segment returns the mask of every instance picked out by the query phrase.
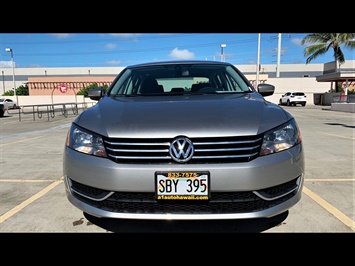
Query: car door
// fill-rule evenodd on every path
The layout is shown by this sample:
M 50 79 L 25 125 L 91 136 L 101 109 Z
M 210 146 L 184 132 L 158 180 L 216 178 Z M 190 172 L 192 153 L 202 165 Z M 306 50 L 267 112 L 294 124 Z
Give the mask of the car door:
M 284 94 L 281 99 L 282 103 L 282 104 L 286 104 L 289 98 L 289 97 L 291 94 L 292 93 L 288 92 Z

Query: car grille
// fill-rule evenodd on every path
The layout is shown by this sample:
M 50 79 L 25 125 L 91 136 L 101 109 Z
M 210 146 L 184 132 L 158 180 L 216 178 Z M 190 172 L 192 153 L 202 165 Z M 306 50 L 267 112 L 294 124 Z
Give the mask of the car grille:
M 81 201 L 96 208 L 106 211 L 116 213 L 151 214 L 163 214 L 167 213 L 176 214 L 225 214 L 234 213 L 255 212 L 264 210 L 280 204 L 295 196 L 299 187 L 299 178 L 280 185 L 253 192 L 211 192 L 210 200 L 206 202 L 198 201 L 169 201 L 159 202 L 156 200 L 154 192 L 114 192 L 95 188 L 84 185 L 70 179 L 73 195 Z M 262 198 L 258 196 L 256 195 L 262 195 Z
M 195 150 L 194 155 L 186 164 L 203 163 L 225 163 L 248 162 L 258 157 L 263 138 L 262 134 L 257 136 L 252 136 L 213 138 L 191 138 Z M 120 163 L 164 164 L 177 164 L 177 162 L 172 159 L 169 153 L 169 148 L 173 139 L 139 139 L 105 138 L 104 140 L 106 151 L 110 159 L 115 162 Z

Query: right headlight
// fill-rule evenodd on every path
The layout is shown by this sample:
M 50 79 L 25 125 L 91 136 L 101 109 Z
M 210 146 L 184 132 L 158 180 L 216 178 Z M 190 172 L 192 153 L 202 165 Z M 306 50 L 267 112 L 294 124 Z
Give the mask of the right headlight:
M 296 122 L 294 118 L 285 124 L 275 129 L 269 131 L 264 134 L 263 142 L 261 147 L 260 156 L 276 153 L 285 150 L 289 149 L 301 143 L 301 136 L 300 131 Z
M 98 135 L 88 131 L 74 124 L 72 124 L 70 129 L 67 135 L 66 145 L 70 148 L 82 153 L 102 157 L 107 157 L 104 146 L 102 137 Z

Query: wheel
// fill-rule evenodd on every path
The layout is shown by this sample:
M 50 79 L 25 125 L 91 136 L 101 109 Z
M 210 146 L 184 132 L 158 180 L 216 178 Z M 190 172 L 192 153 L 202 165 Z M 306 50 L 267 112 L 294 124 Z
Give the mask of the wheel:
M 302 106 L 306 106 L 306 103 L 302 103 Z
M 290 101 L 288 99 L 287 104 L 287 106 L 290 106 Z
M 279 103 L 279 105 L 282 105 L 282 100 L 280 98 Z
M 2 109 L 0 109 L 0 117 L 3 117 L 4 113 L 4 110 Z

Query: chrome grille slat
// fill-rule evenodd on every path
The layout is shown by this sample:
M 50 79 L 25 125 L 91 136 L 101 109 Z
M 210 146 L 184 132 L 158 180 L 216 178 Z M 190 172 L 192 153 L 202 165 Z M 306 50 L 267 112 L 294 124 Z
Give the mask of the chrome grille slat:
M 208 152 L 225 151 L 233 151 L 248 150 L 252 150 L 257 148 L 260 146 L 252 146 L 254 147 L 242 148 L 229 148 L 213 149 L 195 149 L 195 152 Z
M 216 158 L 243 158 L 253 156 L 254 156 L 258 153 L 252 153 L 254 154 L 242 155 L 236 155 L 230 156 L 232 155 L 228 156 L 227 155 L 225 156 L 194 156 L 194 158 L 199 159 L 205 159 L 209 158 L 207 159 Z
M 170 144 L 170 142 L 166 142 L 160 143 L 155 142 L 149 143 L 150 142 L 144 143 L 127 142 L 119 142 L 105 141 L 105 143 L 112 145 L 134 145 L 151 146 L 158 146 L 156 145 L 162 146 L 164 145 L 169 146 Z
M 247 141 L 234 141 L 218 142 L 202 142 L 194 143 L 194 145 L 214 145 L 218 143 L 219 145 L 224 144 L 241 144 L 254 143 L 256 141 L 260 141 L 261 139 L 260 137 L 259 139 Z
M 162 156 L 158 157 L 156 156 L 152 157 L 151 155 L 151 157 L 145 156 L 116 156 L 109 154 L 110 157 L 117 159 L 142 159 L 140 160 L 149 159 L 156 159 L 160 160 L 162 159 L 167 160 L 165 159 L 170 159 L 170 156 Z
M 112 151 L 115 152 L 169 152 L 169 150 L 168 149 L 156 150 L 139 150 L 129 149 L 131 150 L 125 149 L 117 149 L 107 148 L 107 149 Z

